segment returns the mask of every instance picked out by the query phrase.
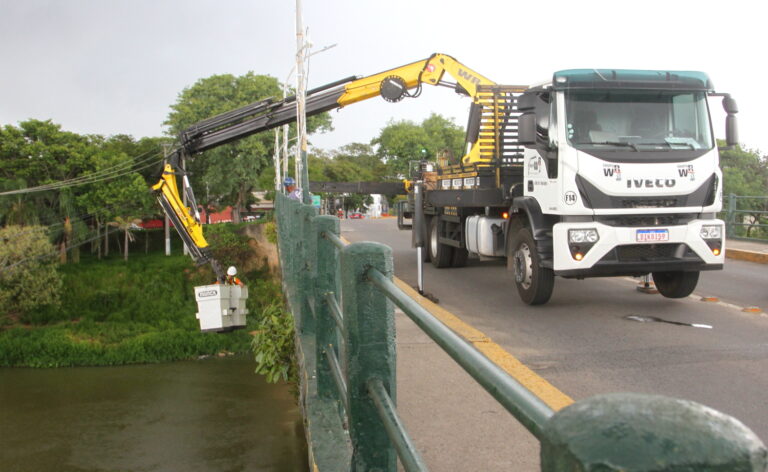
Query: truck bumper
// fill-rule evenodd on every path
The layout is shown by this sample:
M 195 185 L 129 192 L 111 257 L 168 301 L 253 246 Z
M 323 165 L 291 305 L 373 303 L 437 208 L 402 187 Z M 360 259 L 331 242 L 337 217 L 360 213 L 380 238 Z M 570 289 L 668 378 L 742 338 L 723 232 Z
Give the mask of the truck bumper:
M 722 269 L 724 260 L 724 223 L 720 220 L 695 220 L 683 225 L 660 227 L 615 227 L 596 222 L 576 223 L 558 223 L 553 226 L 553 268 L 556 275 L 566 277 L 589 277 L 631 275 L 641 275 L 656 271 L 694 271 Z M 583 258 L 578 261 L 574 255 L 573 246 L 569 245 L 568 230 L 593 228 L 597 230 L 600 239 L 593 245 L 580 247 Z M 705 240 L 699 236 L 703 225 L 719 225 L 723 227 L 723 238 L 719 240 Z M 667 230 L 666 240 L 661 241 L 638 241 L 638 230 Z M 718 255 L 713 251 L 713 247 L 719 247 Z

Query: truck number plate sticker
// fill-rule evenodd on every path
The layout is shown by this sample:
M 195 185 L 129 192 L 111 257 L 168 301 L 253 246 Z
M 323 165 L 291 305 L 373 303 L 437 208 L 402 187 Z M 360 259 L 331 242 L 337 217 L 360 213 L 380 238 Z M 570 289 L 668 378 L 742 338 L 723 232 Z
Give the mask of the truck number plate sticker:
M 458 178 L 460 179 L 453 179 L 453 188 L 456 189 L 460 189 L 462 185 L 462 179 Z
M 654 242 L 669 241 L 669 233 L 667 229 L 653 229 L 649 230 L 636 230 L 636 242 Z
M 447 180 L 441 180 L 441 187 L 444 189 L 450 189 L 451 184 L 451 180 L 449 179 L 445 179 Z
M 475 184 L 475 178 L 473 177 L 471 178 L 464 178 L 464 186 L 467 187 L 473 187 Z

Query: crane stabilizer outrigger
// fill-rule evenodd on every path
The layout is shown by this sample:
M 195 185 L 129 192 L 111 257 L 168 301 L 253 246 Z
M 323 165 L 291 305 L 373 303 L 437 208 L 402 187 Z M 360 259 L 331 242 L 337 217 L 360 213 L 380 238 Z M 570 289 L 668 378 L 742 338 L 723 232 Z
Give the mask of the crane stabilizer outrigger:
M 180 145 L 169 157 L 158 182 L 152 186 L 164 211 L 173 223 L 197 264 L 210 263 L 218 279 L 223 280 L 224 274 L 220 264 L 213 258 L 204 235 L 191 186 L 185 185 L 187 196 L 191 206 L 185 206 L 178 188 L 177 176 L 187 179 L 186 174 L 179 164 L 182 155 L 191 156 L 237 140 L 293 122 L 296 118 L 296 97 L 292 96 L 281 100 L 265 99 L 196 123 L 179 133 Z M 470 96 L 476 104 L 480 101 L 478 97 L 478 87 L 495 83 L 445 54 L 433 54 L 429 58 L 361 78 L 353 76 L 307 91 L 306 116 L 311 116 L 379 96 L 390 102 L 397 102 L 405 98 L 419 96 L 422 84 L 451 87 L 458 93 Z M 472 162 L 481 160 L 479 141 L 474 144 L 463 161 Z M 443 77 L 446 72 L 455 79 L 456 83 L 443 82 Z

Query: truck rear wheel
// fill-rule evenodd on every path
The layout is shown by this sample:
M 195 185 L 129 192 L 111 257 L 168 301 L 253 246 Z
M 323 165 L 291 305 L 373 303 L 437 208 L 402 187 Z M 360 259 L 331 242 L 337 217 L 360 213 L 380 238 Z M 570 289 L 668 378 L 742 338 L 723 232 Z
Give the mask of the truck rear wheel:
M 428 216 L 425 216 L 423 231 L 423 239 L 425 246 L 422 252 L 422 259 L 425 263 L 431 261 L 430 250 L 430 241 L 431 225 L 431 221 L 432 217 Z
M 674 271 L 669 271 L 665 272 L 653 272 L 652 277 L 657 289 L 664 297 L 671 298 L 682 298 L 686 297 L 692 293 L 696 287 L 699 277 L 699 271 L 690 272 Z
M 468 250 L 465 248 L 458 248 L 454 247 L 453 250 L 452 267 L 465 267 L 467 263 L 468 257 Z
M 513 272 L 518 293 L 523 302 L 529 305 L 538 305 L 546 303 L 552 295 L 554 284 L 554 274 L 552 269 L 542 267 L 533 236 L 528 228 L 521 228 L 514 234 L 510 234 L 510 244 L 507 253 L 507 269 Z
M 437 268 L 445 268 L 451 266 L 453 259 L 454 247 L 439 243 L 440 218 L 438 214 L 431 218 L 428 243 L 429 255 L 432 264 Z

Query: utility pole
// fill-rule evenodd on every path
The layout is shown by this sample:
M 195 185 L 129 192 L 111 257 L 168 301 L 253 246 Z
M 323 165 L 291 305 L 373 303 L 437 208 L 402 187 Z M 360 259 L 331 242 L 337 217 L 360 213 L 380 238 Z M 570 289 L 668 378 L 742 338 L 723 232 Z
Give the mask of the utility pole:
M 280 138 L 279 140 L 280 133 L 280 129 L 275 129 L 274 134 L 275 132 L 274 152 L 273 159 L 273 163 L 275 171 L 275 176 L 274 183 L 276 192 L 280 192 L 282 183 L 281 172 L 280 149 Z
M 169 219 L 168 215 L 164 211 L 165 215 L 164 220 L 165 244 L 165 256 L 171 256 L 171 248 L 169 226 Z M 164 155 L 163 171 L 165 171 L 165 165 L 167 164 L 168 150 L 168 145 L 163 143 Z
M 305 55 L 307 46 L 303 27 L 301 0 L 296 0 L 296 24 L 297 46 L 296 64 L 297 70 L 297 124 L 298 142 L 296 160 L 296 175 L 298 187 L 301 191 L 303 204 L 311 204 L 311 197 L 309 193 L 309 187 L 307 163 L 306 113 L 305 106 L 306 96 Z

